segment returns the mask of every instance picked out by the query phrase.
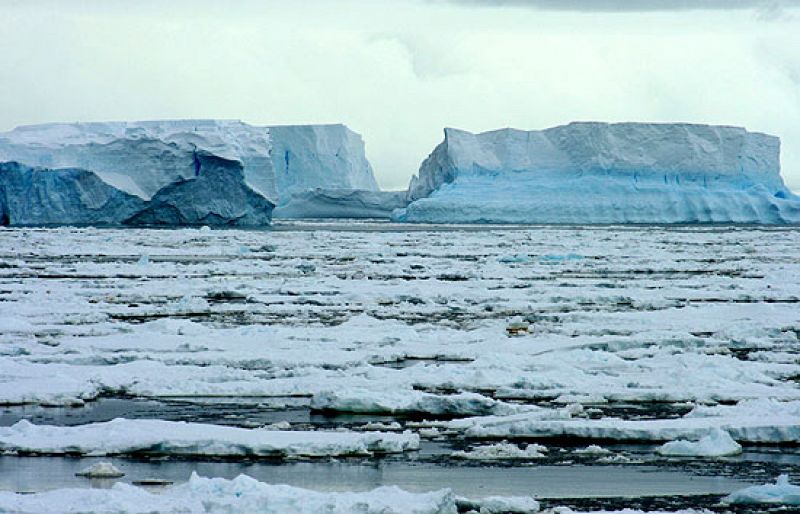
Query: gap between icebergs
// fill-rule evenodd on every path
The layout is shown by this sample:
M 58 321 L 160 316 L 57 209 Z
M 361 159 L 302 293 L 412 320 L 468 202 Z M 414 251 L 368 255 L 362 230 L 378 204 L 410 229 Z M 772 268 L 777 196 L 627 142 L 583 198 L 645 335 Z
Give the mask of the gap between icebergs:
M 154 420 L 131 420 L 118 418 L 111 421 L 70 427 L 35 425 L 23 419 L 10 427 L 0 428 L 0 450 L 8 452 L 30 452 L 54 454 L 113 455 L 143 453 L 166 455 L 234 457 L 250 456 L 267 457 L 312 457 L 362 455 L 377 453 L 397 453 L 419 449 L 419 436 L 411 433 L 282 431 L 251 429 L 195 423 Z

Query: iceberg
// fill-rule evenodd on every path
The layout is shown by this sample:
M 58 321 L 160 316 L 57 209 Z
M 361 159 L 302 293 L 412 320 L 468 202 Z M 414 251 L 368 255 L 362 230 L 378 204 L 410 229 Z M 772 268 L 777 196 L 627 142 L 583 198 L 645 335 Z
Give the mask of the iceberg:
M 412 178 L 407 194 L 408 207 L 393 212 L 396 221 L 438 223 L 551 223 L 555 224 L 678 223 L 742 223 L 765 224 L 800 223 L 800 198 L 787 189 L 780 176 L 779 138 L 735 127 L 686 124 L 618 123 L 578 122 L 547 129 L 530 131 L 504 129 L 477 134 L 450 128 L 444 130 L 444 139 L 422 163 L 418 175 Z
M 360 189 L 330 189 L 316 188 L 295 194 L 285 203 L 277 207 L 273 212 L 273 216 L 278 218 L 390 218 L 393 211 L 407 206 L 406 191 L 376 191 Z
M 0 162 L 18 162 L 28 167 L 58 170 L 57 174 L 33 174 L 27 178 L 39 190 L 47 188 L 48 193 L 32 197 L 21 189 L 3 185 L 4 203 L 19 204 L 18 213 L 37 213 L 12 217 L 12 223 L 30 225 L 56 223 L 95 224 L 120 224 L 137 212 L 133 207 L 124 216 L 117 211 L 128 205 L 150 202 L 144 214 L 133 216 L 135 224 L 221 224 L 247 226 L 269 224 L 272 204 L 286 204 L 305 191 L 320 188 L 337 192 L 326 194 L 340 197 L 339 204 L 349 204 L 350 211 L 378 211 L 383 215 L 404 204 L 380 194 L 360 136 L 343 125 L 255 126 L 233 120 L 163 120 L 130 122 L 55 123 L 20 127 L 0 135 Z M 291 210 L 295 218 L 304 204 L 313 209 L 316 202 L 295 202 Z M 62 206 L 65 202 L 76 215 L 64 217 Z M 65 186 L 62 193 L 60 182 L 78 183 L 92 186 Z M 92 212 L 75 208 L 70 204 L 87 204 Z M 123 206 L 116 200 L 107 202 L 109 195 L 126 199 Z M 67 173 L 62 169 L 80 169 L 85 171 Z M 51 196 L 58 200 L 51 206 Z

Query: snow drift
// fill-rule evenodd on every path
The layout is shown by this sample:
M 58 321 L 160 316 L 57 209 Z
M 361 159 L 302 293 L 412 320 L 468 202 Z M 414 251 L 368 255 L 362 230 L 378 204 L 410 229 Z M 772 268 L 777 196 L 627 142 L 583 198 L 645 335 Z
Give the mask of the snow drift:
M 685 124 L 610 123 L 580 122 L 538 131 L 505 129 L 477 134 L 446 128 L 444 140 L 420 166 L 419 176 L 413 177 L 408 192 L 409 207 L 394 212 L 395 220 L 413 222 L 504 223 L 800 223 L 800 199 L 786 188 L 779 174 L 779 138 L 734 127 Z

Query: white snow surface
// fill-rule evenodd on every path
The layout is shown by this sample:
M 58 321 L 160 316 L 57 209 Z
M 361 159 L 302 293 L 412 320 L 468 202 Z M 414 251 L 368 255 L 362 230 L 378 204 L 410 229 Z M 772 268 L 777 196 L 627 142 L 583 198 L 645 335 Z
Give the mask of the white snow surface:
M 292 194 L 317 187 L 378 190 L 371 167 L 365 157 L 363 140 L 343 125 L 255 126 L 236 120 L 190 120 L 56 123 L 22 126 L 0 134 L 0 161 L 16 161 L 32 166 L 51 168 L 82 168 L 92 171 L 104 181 L 118 189 L 146 200 L 151 198 L 157 191 L 179 179 L 187 179 L 195 175 L 195 152 L 200 151 L 243 163 L 246 184 L 277 204 L 288 200 Z
M 397 221 L 452 223 L 800 223 L 800 199 L 785 187 L 779 173 L 779 138 L 736 127 L 684 124 L 578 122 L 542 130 L 503 129 L 477 134 L 451 128 L 445 129 L 445 139 L 420 166 L 419 175 L 412 178 L 408 191 L 409 207 L 394 212 Z
M 793 505 L 800 505 L 800 486 L 795 485 L 790 483 L 788 475 L 780 475 L 777 479 L 775 484 L 768 484 L 748 487 L 734 492 L 723 499 L 723 503 L 734 504 L 770 504 Z
M 360 432 L 286 431 L 252 429 L 215 425 L 147 419 L 131 420 L 118 418 L 111 421 L 74 426 L 56 426 L 38 425 L 22 420 L 10 427 L 0 427 L 0 450 L 7 452 L 33 452 L 49 454 L 118 455 L 142 452 L 167 455 L 228 457 L 235 456 L 293 457 L 297 456 L 312 457 L 354 455 L 368 455 L 374 453 L 398 453 L 419 448 L 419 435 L 407 433 Z
M 734 455 L 738 454 L 742 452 L 742 448 L 730 435 L 727 431 L 717 428 L 713 428 L 709 434 L 696 441 L 677 440 L 668 442 L 657 449 L 657 453 L 667 456 L 694 457 L 718 457 Z

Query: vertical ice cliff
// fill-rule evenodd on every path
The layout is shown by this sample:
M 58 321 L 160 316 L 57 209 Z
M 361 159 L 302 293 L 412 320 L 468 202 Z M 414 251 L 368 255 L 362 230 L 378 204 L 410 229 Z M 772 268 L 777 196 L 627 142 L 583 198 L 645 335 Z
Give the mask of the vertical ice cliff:
M 407 195 L 409 207 L 394 212 L 394 219 L 411 222 L 501 223 L 800 223 L 800 199 L 786 188 L 780 176 L 779 138 L 734 127 L 687 124 L 609 123 L 590 123 L 580 122 L 538 131 L 506 129 L 477 134 L 445 128 L 445 139 L 422 164 L 418 176 L 412 179 Z
M 292 195 L 316 188 L 379 191 L 371 166 L 365 156 L 364 144 L 360 136 L 341 124 L 334 125 L 313 125 L 273 126 L 269 128 L 272 145 L 272 160 L 277 190 L 279 194 L 279 203 L 285 203 Z
M 145 200 L 110 186 L 90 171 L 71 168 L 56 171 L 30 167 L 14 162 L 0 163 L 0 226 L 13 225 L 112 225 L 119 224 L 143 208 Z
M 249 227 L 269 225 L 274 204 L 246 184 L 243 166 L 239 161 L 226 159 L 214 155 L 198 152 L 195 157 L 197 176 L 179 180 L 162 188 L 154 195 L 143 209 L 122 222 L 128 225 L 169 226 L 214 225 Z
M 150 203 L 167 186 L 185 184 L 169 190 L 171 202 L 179 211 L 168 215 L 162 210 L 156 216 L 155 203 L 149 204 L 147 214 L 135 218 L 160 223 L 193 223 L 212 213 L 206 209 L 215 197 L 215 216 L 224 212 L 233 217 L 216 223 L 253 225 L 256 220 L 269 220 L 271 210 L 245 213 L 233 208 L 234 201 L 243 201 L 245 206 L 262 209 L 264 205 L 289 202 L 295 195 L 317 188 L 378 191 L 371 167 L 364 154 L 364 145 L 359 135 L 342 125 L 325 125 L 260 127 L 233 120 L 163 120 L 161 121 L 61 123 L 25 126 L 0 134 L 0 162 L 16 161 L 25 165 L 50 169 L 79 168 L 92 174 L 93 179 L 81 178 L 81 181 L 97 179 L 116 190 Z M 239 164 L 239 171 L 207 173 L 197 181 L 202 160 L 207 164 L 212 157 Z M 39 185 L 43 177 L 52 189 L 55 175 L 34 173 L 27 177 Z M 16 223 L 35 224 L 41 217 L 24 220 L 17 217 Z M 47 211 L 46 198 L 42 197 L 35 209 Z M 262 201 L 256 201 L 246 187 L 262 197 Z M 116 212 L 103 219 L 119 219 Z M 191 203 L 199 202 L 193 213 Z M 24 203 L 25 197 L 13 200 Z

